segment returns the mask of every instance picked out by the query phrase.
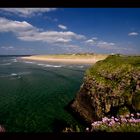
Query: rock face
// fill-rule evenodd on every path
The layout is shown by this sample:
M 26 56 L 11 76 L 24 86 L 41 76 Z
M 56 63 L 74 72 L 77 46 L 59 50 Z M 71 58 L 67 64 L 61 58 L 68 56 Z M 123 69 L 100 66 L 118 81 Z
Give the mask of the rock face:
M 139 112 L 140 110 L 140 57 L 138 56 L 125 56 L 113 55 L 115 56 L 110 56 L 104 60 L 98 62 L 86 71 L 85 78 L 84 76 L 84 81 L 71 106 L 74 112 L 78 113 L 86 122 L 90 123 L 94 121 L 99 120 L 103 117 L 106 116 L 111 116 L 124 115 L 133 112 Z

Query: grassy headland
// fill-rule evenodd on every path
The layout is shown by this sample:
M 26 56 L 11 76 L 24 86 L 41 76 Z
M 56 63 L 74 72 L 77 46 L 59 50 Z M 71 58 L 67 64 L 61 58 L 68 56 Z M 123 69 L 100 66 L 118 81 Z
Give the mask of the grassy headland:
M 84 81 L 71 106 L 74 112 L 78 114 L 88 123 L 93 125 L 91 131 L 97 131 L 93 128 L 97 123 L 103 124 L 98 130 L 111 131 L 107 129 L 112 126 L 112 131 L 123 131 L 121 132 L 140 131 L 140 118 L 135 114 L 140 113 L 140 56 L 134 56 L 114 55 L 110 55 L 105 59 L 96 63 L 88 69 L 85 74 Z M 104 125 L 104 118 L 108 117 L 107 118 L 107 122 L 112 122 L 108 125 Z M 112 118 L 111 121 L 108 118 Z M 119 117 L 120 123 L 118 120 Z M 116 121 L 117 119 L 117 123 L 115 123 Z M 134 123 L 138 123 L 135 125 Z M 101 128 L 105 127 L 105 129 Z M 113 120 L 113 125 L 112 123 Z

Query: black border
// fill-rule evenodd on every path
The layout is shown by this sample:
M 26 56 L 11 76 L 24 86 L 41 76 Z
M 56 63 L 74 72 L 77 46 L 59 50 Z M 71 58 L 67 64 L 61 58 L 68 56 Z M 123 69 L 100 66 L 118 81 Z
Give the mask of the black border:
M 63 8 L 74 7 L 83 7 L 81 8 L 88 7 L 92 7 L 96 8 L 101 7 L 122 8 L 128 8 L 135 7 L 139 8 L 140 6 L 140 0 L 116 0 L 0 0 L 0 7 L 16 7 L 14 8 L 19 7 L 17 8 L 24 7 L 59 7 Z M 103 139 L 112 140 L 117 139 L 117 140 L 121 139 L 125 140 L 126 139 L 137 139 L 137 136 L 139 139 L 140 133 L 97 133 L 90 133 L 86 132 L 88 133 L 0 133 L 0 140 L 5 139 L 12 139 L 16 140 L 17 139 L 29 139 L 29 140 L 33 139 L 38 139 L 42 140 L 50 139 L 50 140 L 54 139 L 59 140 L 57 139 L 63 140 L 61 139 L 67 140 L 71 140 L 69 139 L 75 140 L 73 139 L 82 140 L 80 139 L 89 140 L 99 140 L 97 139 L 105 140 Z
M 138 0 L 0 0 L 0 7 L 114 7 L 112 8 L 119 7 L 124 7 L 122 8 L 126 7 L 128 8 L 131 7 L 140 7 L 140 1 Z
M 67 140 L 83 140 L 81 139 L 86 140 L 99 140 L 97 139 L 106 140 L 119 140 L 123 139 L 121 140 L 130 139 L 135 139 L 139 138 L 140 134 L 140 133 L 136 132 L 135 133 L 133 132 L 124 133 L 126 132 L 122 133 L 118 132 L 112 133 L 113 132 L 108 133 L 102 132 L 98 132 L 92 133 L 89 132 L 85 133 L 6 133 L 0 134 L 0 140 L 6 139 L 15 140 L 20 140 L 22 139 L 29 140 L 27 139 L 32 140 L 37 140 L 35 139 L 44 140 L 64 140 L 62 139 Z

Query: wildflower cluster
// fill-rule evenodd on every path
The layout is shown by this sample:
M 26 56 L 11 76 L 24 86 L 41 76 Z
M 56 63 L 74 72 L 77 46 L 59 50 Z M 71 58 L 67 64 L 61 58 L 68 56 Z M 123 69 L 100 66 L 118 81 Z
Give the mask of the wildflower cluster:
M 0 125 L 0 132 L 5 132 L 5 128 L 4 127 Z
M 105 131 L 108 132 L 140 132 L 140 113 L 134 113 L 136 114 L 131 114 L 124 116 L 120 115 L 122 116 L 116 117 L 112 116 L 111 118 L 105 117 L 101 119 L 103 120 L 99 121 L 96 121 L 92 123 L 90 128 L 86 128 L 86 131 L 89 132 Z

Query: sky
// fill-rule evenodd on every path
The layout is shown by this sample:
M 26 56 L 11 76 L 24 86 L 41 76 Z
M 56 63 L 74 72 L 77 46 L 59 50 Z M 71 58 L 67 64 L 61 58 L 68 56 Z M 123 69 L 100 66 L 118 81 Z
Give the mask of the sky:
M 113 53 L 130 54 L 140 54 L 140 8 L 0 8 L 0 55 L 17 55 L 40 54 L 51 54 L 74 53 L 98 53 L 109 54 Z

